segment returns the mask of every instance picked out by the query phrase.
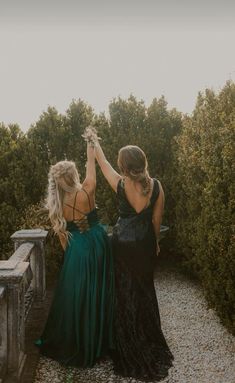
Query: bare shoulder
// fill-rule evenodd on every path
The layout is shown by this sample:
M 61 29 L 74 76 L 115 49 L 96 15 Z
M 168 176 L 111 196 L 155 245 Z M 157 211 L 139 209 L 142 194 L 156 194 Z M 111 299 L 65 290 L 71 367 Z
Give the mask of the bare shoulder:
M 159 179 L 155 178 L 156 181 L 159 188 L 159 194 L 165 193 L 164 192 L 164 191 L 161 183 Z
M 161 180 L 155 179 L 157 183 L 159 191 L 155 202 L 155 207 L 156 207 L 163 204 L 164 206 L 164 198 L 165 200 L 164 191 L 162 185 L 160 181 Z
M 92 179 L 86 178 L 82 184 L 82 188 L 84 189 L 85 188 L 87 192 L 92 194 L 93 193 L 95 192 L 96 186 L 96 181 Z
M 88 183 L 83 182 L 81 191 L 80 196 L 77 201 L 76 206 L 79 210 L 86 211 L 87 211 L 88 208 L 91 209 L 95 207 L 95 188 Z

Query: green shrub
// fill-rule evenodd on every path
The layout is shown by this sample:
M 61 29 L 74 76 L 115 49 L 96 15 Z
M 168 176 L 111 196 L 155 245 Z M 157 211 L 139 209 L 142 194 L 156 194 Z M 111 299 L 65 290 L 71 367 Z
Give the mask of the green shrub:
M 206 90 L 204 95 L 199 95 L 196 107 L 191 118 L 187 117 L 184 119 L 182 132 L 177 141 L 176 159 L 178 171 L 176 177 L 178 182 L 175 227 L 178 250 L 184 257 L 184 264 L 189 271 L 193 271 L 202 281 L 208 301 L 218 312 L 222 321 L 235 333 L 235 236 L 235 162 L 235 84 L 228 83 L 217 96 L 212 90 Z

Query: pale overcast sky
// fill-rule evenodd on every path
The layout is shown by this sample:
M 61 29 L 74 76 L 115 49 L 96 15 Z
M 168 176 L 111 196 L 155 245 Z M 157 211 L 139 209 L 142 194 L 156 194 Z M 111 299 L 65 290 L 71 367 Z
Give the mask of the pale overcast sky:
M 163 0 L 125 0 L 82 1 L 62 0 L 52 1 L 0 0 L 0 120 L 6 124 L 16 122 L 24 131 L 38 119 L 40 115 L 49 105 L 54 106 L 62 113 L 67 109 L 72 99 L 82 98 L 94 107 L 96 112 L 107 111 L 109 102 L 116 96 L 128 97 L 131 93 L 140 99 L 145 99 L 147 106 L 154 97 L 165 96 L 170 107 L 175 107 L 181 111 L 189 113 L 193 110 L 198 91 L 211 87 L 216 90 L 220 89 L 228 79 L 235 79 L 235 6 L 232 0 L 217 1 Z

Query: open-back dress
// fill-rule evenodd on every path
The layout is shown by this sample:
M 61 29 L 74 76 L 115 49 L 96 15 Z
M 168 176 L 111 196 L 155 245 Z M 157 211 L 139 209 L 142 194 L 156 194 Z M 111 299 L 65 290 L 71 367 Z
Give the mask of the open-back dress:
M 113 340 L 112 327 L 113 323 L 114 281 L 113 266 L 109 239 L 103 227 L 99 222 L 96 208 L 92 209 L 89 197 L 86 191 L 82 189 L 87 195 L 89 201 L 90 211 L 79 220 L 75 220 L 75 209 L 76 196 L 73 207 L 73 221 L 67 221 L 67 229 L 70 235 L 65 252 L 63 265 L 60 271 L 54 297 L 43 333 L 36 343 L 40 348 L 43 354 L 56 360 L 63 364 L 84 367 L 92 367 L 96 360 L 105 355 L 113 346 Z
M 113 354 L 115 372 L 123 376 L 129 376 L 146 381 L 158 381 L 167 376 L 168 370 L 172 365 L 173 356 L 167 344 L 161 328 L 160 318 L 157 299 L 154 286 L 154 270 L 156 259 L 156 242 L 152 218 L 154 205 L 159 195 L 159 185 L 157 180 L 153 178 L 153 187 L 149 204 L 138 214 L 130 204 L 126 196 L 123 178 L 117 185 L 117 196 L 119 204 L 119 218 L 113 232 L 112 245 L 113 249 L 115 276 L 115 304 L 114 327 L 116 350 Z

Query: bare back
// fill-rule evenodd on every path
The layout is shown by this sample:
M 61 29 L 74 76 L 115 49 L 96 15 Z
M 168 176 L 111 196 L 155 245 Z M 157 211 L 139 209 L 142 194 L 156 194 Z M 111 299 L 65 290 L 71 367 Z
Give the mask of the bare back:
M 78 192 L 70 193 L 66 193 L 64 200 L 63 207 L 63 215 L 67 222 L 68 221 L 77 220 L 81 219 L 86 215 L 92 210 L 95 208 L 95 195 L 94 191 L 92 192 L 87 191 L 82 184 L 82 189 L 77 191 Z
M 149 205 L 151 196 L 152 195 L 153 185 L 154 183 L 152 178 L 151 181 L 151 186 L 148 195 L 144 196 L 142 193 L 142 187 L 140 183 L 134 182 L 126 178 L 124 181 L 124 188 L 126 196 L 127 199 L 129 203 L 134 209 L 137 213 L 141 212 L 144 209 Z

